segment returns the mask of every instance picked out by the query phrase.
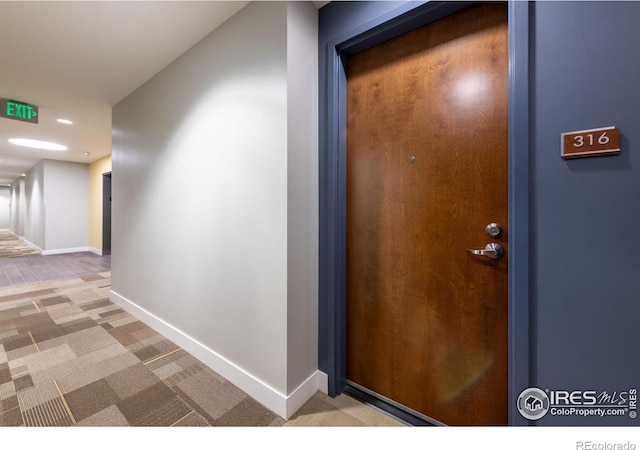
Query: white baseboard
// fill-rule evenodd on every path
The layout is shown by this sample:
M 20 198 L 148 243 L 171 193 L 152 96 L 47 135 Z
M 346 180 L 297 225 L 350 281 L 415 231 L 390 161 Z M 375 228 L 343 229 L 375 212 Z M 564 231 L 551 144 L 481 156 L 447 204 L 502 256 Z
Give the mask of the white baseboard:
M 102 256 L 103 256 L 103 254 L 102 250 L 97 249 L 92 247 L 88 247 L 88 251 L 97 255 Z
M 43 250 L 41 255 L 47 255 L 64 254 L 68 253 L 87 252 L 89 251 L 89 247 L 78 247 L 74 248 L 68 248 Z
M 206 346 L 170 324 L 112 290 L 109 295 L 113 302 L 178 345 L 249 395 L 254 399 L 283 418 L 288 419 L 319 390 L 326 393 L 328 384 L 326 374 L 317 370 L 304 381 L 289 395 L 283 394 Z
M 320 385 L 321 385 L 322 375 L 327 375 L 317 369 L 314 373 L 303 382 L 289 395 L 285 399 L 283 406 L 284 410 L 284 414 L 281 414 L 274 410 L 277 413 L 283 418 L 288 419 L 294 415 L 310 398 L 320 390 L 326 393 L 327 389 L 323 391 Z
M 37 250 L 42 253 L 43 251 L 40 247 L 31 242 L 23 237 L 22 240 L 24 243 L 33 248 Z
M 328 374 L 324 373 L 325 372 L 318 371 L 318 390 L 323 393 L 328 395 Z

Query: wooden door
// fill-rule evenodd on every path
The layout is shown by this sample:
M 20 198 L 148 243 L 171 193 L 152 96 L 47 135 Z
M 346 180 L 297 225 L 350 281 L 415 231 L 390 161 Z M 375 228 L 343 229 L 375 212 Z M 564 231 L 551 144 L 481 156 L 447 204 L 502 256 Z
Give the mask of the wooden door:
M 507 335 L 508 331 L 507 302 L 508 219 L 507 214 L 507 101 L 508 67 L 506 4 L 476 5 L 351 57 L 347 67 L 347 380 L 448 425 L 507 424 Z M 490 242 L 501 244 L 506 254 L 499 260 L 466 252 L 466 248 L 482 249 Z M 488 224 L 495 222 L 502 226 L 502 233 L 495 239 L 485 231 Z

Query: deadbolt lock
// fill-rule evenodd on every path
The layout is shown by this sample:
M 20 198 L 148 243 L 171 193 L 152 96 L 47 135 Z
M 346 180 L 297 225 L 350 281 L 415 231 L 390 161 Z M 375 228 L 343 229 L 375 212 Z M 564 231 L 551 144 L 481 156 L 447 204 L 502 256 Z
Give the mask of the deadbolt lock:
M 495 223 L 491 223 L 486 226 L 486 232 L 489 236 L 493 238 L 497 238 L 502 233 L 502 229 L 499 224 Z

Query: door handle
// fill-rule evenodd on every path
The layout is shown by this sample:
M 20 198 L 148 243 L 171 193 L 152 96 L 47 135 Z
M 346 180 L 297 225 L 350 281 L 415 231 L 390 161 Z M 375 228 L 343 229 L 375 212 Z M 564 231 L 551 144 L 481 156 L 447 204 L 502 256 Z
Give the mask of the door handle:
M 485 256 L 491 259 L 496 260 L 500 259 L 504 254 L 504 249 L 500 244 L 496 243 L 488 243 L 484 249 L 466 249 L 466 251 L 473 255 Z

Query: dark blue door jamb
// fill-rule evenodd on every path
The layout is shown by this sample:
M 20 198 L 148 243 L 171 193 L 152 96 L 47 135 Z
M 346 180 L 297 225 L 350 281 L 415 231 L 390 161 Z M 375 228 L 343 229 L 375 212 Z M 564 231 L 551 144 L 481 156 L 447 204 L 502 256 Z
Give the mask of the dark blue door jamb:
M 320 170 L 320 201 L 319 346 L 319 368 L 328 374 L 330 395 L 334 396 L 344 391 L 346 376 L 346 157 L 346 76 L 344 63 L 349 55 L 357 53 L 462 9 L 473 3 L 451 2 L 408 2 L 376 19 L 356 26 L 349 32 L 333 38 L 318 56 L 326 58 L 326 70 L 320 73 L 321 94 L 319 162 Z M 509 1 L 509 124 L 509 253 L 509 424 L 524 425 L 529 423 L 516 411 L 515 404 L 518 394 L 530 385 L 529 282 L 529 3 L 517 1 Z

